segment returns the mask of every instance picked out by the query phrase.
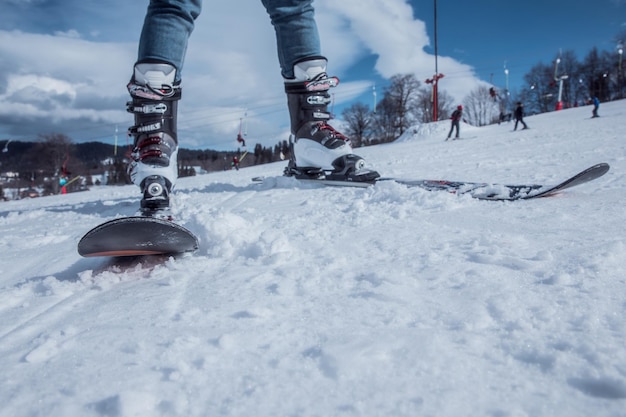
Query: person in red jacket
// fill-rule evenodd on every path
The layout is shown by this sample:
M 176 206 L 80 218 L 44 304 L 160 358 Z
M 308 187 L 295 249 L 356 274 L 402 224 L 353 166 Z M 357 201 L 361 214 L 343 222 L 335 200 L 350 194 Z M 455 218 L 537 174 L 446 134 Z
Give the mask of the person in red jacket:
M 446 141 L 450 138 L 455 128 L 456 128 L 456 134 L 455 139 L 459 139 L 460 129 L 460 122 L 462 118 L 463 105 L 459 105 L 456 110 L 452 113 L 451 120 L 451 127 L 448 135 L 446 139 Z

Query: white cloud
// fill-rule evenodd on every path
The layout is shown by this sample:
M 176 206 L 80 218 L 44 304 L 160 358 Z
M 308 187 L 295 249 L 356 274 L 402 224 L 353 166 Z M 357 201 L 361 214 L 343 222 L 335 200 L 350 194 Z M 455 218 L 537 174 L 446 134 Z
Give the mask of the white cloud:
M 100 43 L 62 36 L 55 36 L 25 33 L 17 31 L 10 32 L 0 31 L 0 55 L 3 59 L 0 65 L 3 74 L 25 74 L 44 75 L 54 78 L 64 80 L 71 84 L 84 84 L 100 89 L 100 94 L 105 95 L 118 94 L 123 91 L 129 76 L 131 66 L 134 61 L 135 47 L 128 44 Z
M 81 38 L 81 34 L 76 30 L 72 29 L 64 32 L 58 31 L 54 32 L 54 36 L 72 38 L 77 39 Z
M 50 129 L 71 135 L 74 129 L 90 121 L 97 127 L 127 119 L 123 106 L 126 94 L 125 85 L 128 79 L 128 68 L 134 58 L 129 45 L 100 43 L 95 43 L 71 37 L 34 34 L 15 31 L 0 31 L 0 117 L 0 123 L 5 130 L 1 134 L 33 137 L 40 133 L 49 133 Z M 121 106 L 114 108 L 107 100 L 118 102 Z
M 18 95 L 22 90 L 30 88 L 35 89 L 43 93 L 50 93 L 56 95 L 65 95 L 75 99 L 76 94 L 76 90 L 69 82 L 52 78 L 51 77 L 35 75 L 29 74 L 31 75 L 10 75 L 8 79 L 5 98 L 10 98 L 11 96 Z
M 429 42 L 423 22 L 413 19 L 411 7 L 402 0 L 346 0 L 339 2 L 328 0 L 322 0 L 321 4 L 331 12 L 344 16 L 350 23 L 350 31 L 353 36 L 357 36 L 371 53 L 378 55 L 376 69 L 386 78 L 398 73 L 415 69 L 413 62 L 422 62 L 425 54 L 422 50 Z
M 421 82 L 435 74 L 435 57 L 424 50 L 431 45 L 424 21 L 413 18 L 413 8 L 404 0 L 319 0 L 320 4 L 331 13 L 343 16 L 350 22 L 349 36 L 357 37 L 369 52 L 377 56 L 376 69 L 385 79 L 397 74 L 415 73 Z M 460 101 L 479 81 L 472 68 L 449 57 L 440 57 L 438 59 L 439 73 L 448 73 L 448 77 L 441 81 L 440 87 Z

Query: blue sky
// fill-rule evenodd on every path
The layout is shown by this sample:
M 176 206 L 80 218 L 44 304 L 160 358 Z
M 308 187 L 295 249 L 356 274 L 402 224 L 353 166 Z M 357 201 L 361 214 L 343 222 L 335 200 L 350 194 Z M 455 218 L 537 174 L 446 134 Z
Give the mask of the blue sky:
M 117 127 L 119 143 L 126 144 L 125 131 L 133 118 L 124 109 L 128 97 L 125 87 L 130 75 L 147 0 L 0 0 L 3 12 L 0 22 L 0 139 L 35 140 L 38 133 L 64 132 L 75 141 L 96 140 L 112 144 Z M 240 120 L 244 118 L 249 145 L 258 142 L 268 147 L 288 137 L 286 103 L 276 57 L 273 30 L 259 0 L 205 0 L 204 9 L 190 42 L 183 78 L 183 100 L 180 107 L 179 130 L 181 146 L 193 148 L 235 149 Z M 520 88 L 524 74 L 535 64 L 553 61 L 560 49 L 575 51 L 581 59 L 593 46 L 610 51 L 615 50 L 615 36 L 626 28 L 626 0 L 569 1 L 559 0 L 515 2 L 490 1 L 468 2 L 438 0 L 439 71 L 446 75 L 439 86 L 459 101 L 478 84 L 491 81 L 503 89 L 505 61 L 510 71 L 509 85 L 511 89 Z M 329 59 L 329 72 L 340 77 L 342 83 L 333 92 L 335 114 L 356 100 L 373 105 L 372 86 L 380 93 L 393 74 L 415 73 L 421 81 L 434 75 L 433 1 L 401 0 L 315 0 L 324 53 Z
M 537 62 L 549 63 L 554 60 L 560 50 L 574 50 L 580 60 L 595 46 L 603 50 L 615 50 L 614 38 L 621 31 L 626 30 L 626 2 L 606 0 L 593 1 L 569 0 L 529 0 L 521 2 L 510 2 L 490 0 L 477 2 L 438 0 L 438 16 L 439 52 L 471 65 L 481 79 L 489 80 L 492 73 L 495 84 L 504 85 L 504 62 L 509 69 L 511 81 L 514 87 L 522 85 L 522 76 Z M 433 36 L 433 26 L 429 20 L 433 10 L 433 2 L 411 0 L 417 15 L 425 19 L 429 25 L 428 35 Z

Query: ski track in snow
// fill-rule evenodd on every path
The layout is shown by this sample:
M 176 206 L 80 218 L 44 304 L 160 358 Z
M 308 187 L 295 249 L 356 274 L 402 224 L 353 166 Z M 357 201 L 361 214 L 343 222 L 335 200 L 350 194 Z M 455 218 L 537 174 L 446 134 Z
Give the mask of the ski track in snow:
M 612 171 L 600 179 L 551 198 L 514 202 L 483 202 L 464 196 L 410 189 L 388 181 L 367 189 L 319 187 L 280 177 L 284 162 L 179 180 L 173 210 L 178 221 L 199 235 L 201 248 L 193 255 L 112 259 L 79 258 L 75 244 L 87 230 L 112 217 L 134 214 L 140 198 L 135 187 L 95 187 L 90 192 L 0 203 L 0 369 L 3 375 L 0 416 L 483 416 L 626 416 L 626 217 L 623 204 L 626 187 L 625 101 L 602 104 L 600 119 L 588 120 L 590 106 L 526 118 L 531 130 L 512 132 L 512 123 L 481 128 L 461 126 L 468 140 L 444 142 L 448 121 L 411 131 L 394 143 L 356 150 L 386 176 L 477 181 L 555 183 L 597 162 L 610 162 Z M 252 184 L 250 178 L 261 175 L 273 178 L 273 185 Z

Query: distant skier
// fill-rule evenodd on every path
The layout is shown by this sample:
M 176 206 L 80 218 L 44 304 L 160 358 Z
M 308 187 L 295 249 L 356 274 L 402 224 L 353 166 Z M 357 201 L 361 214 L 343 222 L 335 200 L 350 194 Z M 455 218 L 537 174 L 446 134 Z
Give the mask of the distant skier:
M 489 93 L 492 98 L 493 98 L 494 102 L 497 101 L 497 97 L 498 98 L 496 89 L 493 87 L 492 86 L 489 90 Z
M 237 136 L 237 142 L 241 144 L 242 147 L 246 147 L 246 145 L 245 140 L 241 134 L 240 132 Z
M 522 103 L 521 102 L 517 102 L 517 106 L 514 113 L 515 118 L 516 122 L 515 120 L 514 130 L 517 130 L 518 123 L 522 122 L 521 123 L 523 126 L 522 130 L 527 129 L 528 129 L 528 127 L 524 121 L 523 119 L 524 115 L 524 108 Z
M 460 122 L 462 118 L 462 114 L 463 106 L 459 105 L 456 110 L 452 113 L 451 120 L 451 127 L 448 136 L 447 135 L 446 141 L 450 138 L 455 128 L 456 128 L 456 134 L 455 139 L 459 139 L 460 129 Z
M 62 176 L 59 180 L 59 184 L 61 192 L 61 194 L 67 194 L 67 187 L 68 179 L 66 176 Z
M 598 100 L 597 96 L 594 96 L 593 99 L 593 105 L 594 107 L 592 111 L 592 118 L 594 118 L 599 117 L 598 112 L 599 107 L 600 103 L 599 98 Z

